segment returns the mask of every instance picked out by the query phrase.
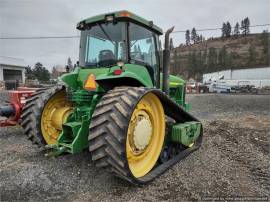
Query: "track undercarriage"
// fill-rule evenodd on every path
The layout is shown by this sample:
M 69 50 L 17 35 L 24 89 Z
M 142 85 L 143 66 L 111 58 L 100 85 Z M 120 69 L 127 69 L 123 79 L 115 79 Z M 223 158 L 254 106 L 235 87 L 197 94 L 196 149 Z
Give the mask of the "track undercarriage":
M 99 167 L 105 168 L 114 174 L 131 182 L 137 184 L 142 184 L 152 180 L 164 172 L 185 157 L 200 147 L 202 139 L 202 127 L 199 121 L 184 110 L 161 91 L 156 89 L 142 88 L 117 88 L 107 93 L 97 106 L 97 110 L 93 116 L 93 120 L 90 126 L 89 141 L 89 146 L 93 161 Z M 126 123 L 130 118 L 128 113 L 129 111 L 133 112 L 140 100 L 149 93 L 155 94 L 160 100 L 163 106 L 166 116 L 171 118 L 169 119 L 174 121 L 174 123 L 167 124 L 167 132 L 164 143 L 158 160 L 150 172 L 142 177 L 134 177 L 128 158 L 125 154 L 126 140 L 125 136 L 128 126 Z M 172 133 L 170 133 L 173 129 L 173 125 L 179 125 L 180 123 L 192 126 L 195 123 L 199 125 L 193 133 L 189 133 L 192 143 L 187 146 L 179 142 L 181 138 L 177 140 L 171 138 Z M 182 138 L 186 137 L 183 133 Z M 123 136 L 118 135 L 123 133 Z
M 55 144 L 51 144 L 45 145 L 48 151 L 46 156 L 56 156 L 65 153 L 78 153 L 89 146 L 89 148 L 93 161 L 97 167 L 104 168 L 115 175 L 135 184 L 143 184 L 152 180 L 164 172 L 185 157 L 200 147 L 202 139 L 202 127 L 200 122 L 188 113 L 160 90 L 151 88 L 139 87 L 117 87 L 102 96 L 93 111 L 92 117 L 81 117 L 85 122 L 76 125 L 76 120 L 69 119 L 70 121 L 63 124 L 64 129 L 60 134 L 58 139 Z M 63 88 L 56 87 L 35 95 L 27 102 L 22 115 L 23 120 L 22 125 L 29 139 L 41 146 L 45 143 L 39 130 L 38 119 L 41 119 L 41 114 L 37 114 L 39 110 L 38 107 L 47 109 L 41 103 L 49 103 L 48 99 L 57 95 L 59 98 L 59 92 L 63 94 Z M 136 122 L 139 129 L 142 122 L 145 136 L 136 135 L 136 128 L 132 127 L 134 136 L 130 136 L 130 130 L 134 117 L 134 113 L 141 120 Z M 160 114 L 149 113 L 152 109 L 147 109 L 147 102 L 153 105 L 160 102 L 162 112 L 156 111 Z M 145 138 L 147 135 L 147 118 L 152 122 L 153 128 L 151 132 L 153 141 L 157 141 L 155 144 Z M 142 159 L 147 163 L 140 163 L 140 157 L 150 155 L 153 159 Z M 141 102 L 148 96 L 150 100 L 143 103 Z M 32 121 L 31 116 L 37 115 L 37 119 Z M 72 130 L 75 136 L 69 135 Z M 152 145 L 153 151 L 149 150 L 150 145 Z M 72 127 L 77 128 L 74 132 Z M 89 121 L 91 127 L 88 129 Z M 97 103 L 97 99 L 92 100 Z M 154 125 L 156 120 L 158 125 Z M 127 142 L 131 142 L 128 147 Z

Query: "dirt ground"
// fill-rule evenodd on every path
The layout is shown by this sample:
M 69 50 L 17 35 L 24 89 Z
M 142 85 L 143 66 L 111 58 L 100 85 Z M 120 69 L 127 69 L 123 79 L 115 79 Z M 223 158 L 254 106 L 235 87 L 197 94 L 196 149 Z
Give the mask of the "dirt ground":
M 202 120 L 204 127 L 204 138 L 202 147 L 151 183 L 144 186 L 133 186 L 94 167 L 87 151 L 76 155 L 65 155 L 55 158 L 48 159 L 44 157 L 44 152 L 33 146 L 24 136 L 20 127 L 6 128 L 1 128 L 0 133 L 0 201 L 12 201 L 16 200 L 25 201 L 115 201 L 190 201 L 203 200 L 213 197 L 233 197 L 237 196 L 248 197 L 261 197 L 270 195 L 270 95 L 227 95 L 223 94 L 217 95 L 187 95 L 187 99 L 193 107 L 191 113 Z

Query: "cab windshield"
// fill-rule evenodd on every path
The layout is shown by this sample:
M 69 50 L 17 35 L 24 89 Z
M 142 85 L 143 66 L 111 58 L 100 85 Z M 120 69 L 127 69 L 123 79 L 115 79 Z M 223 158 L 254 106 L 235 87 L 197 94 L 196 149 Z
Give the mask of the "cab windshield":
M 126 23 L 122 22 L 115 23 L 117 24 L 111 23 L 100 23 L 93 26 L 89 29 L 81 31 L 80 54 L 80 65 L 87 67 L 91 67 L 95 68 L 100 67 L 109 67 L 115 65 L 119 60 L 126 61 L 127 54 L 126 53 Z

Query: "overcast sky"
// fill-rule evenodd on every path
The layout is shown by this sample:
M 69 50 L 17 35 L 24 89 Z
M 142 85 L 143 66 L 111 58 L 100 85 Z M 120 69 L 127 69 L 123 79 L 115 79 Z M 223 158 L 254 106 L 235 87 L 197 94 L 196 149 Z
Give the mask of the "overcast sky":
M 185 30 L 193 27 L 200 28 L 212 28 L 221 27 L 222 23 L 228 21 L 234 26 L 236 22 L 240 22 L 244 18 L 248 16 L 252 24 L 259 24 L 270 23 L 270 0 L 191 0 L 187 1 L 181 0 L 116 0 L 0 0 L 0 31 L 1 37 L 18 37 L 41 36 L 67 36 L 80 35 L 76 28 L 76 23 L 85 18 L 95 15 L 125 9 L 135 13 L 153 22 L 165 30 L 174 25 L 176 30 Z M 78 53 L 79 39 L 53 39 L 31 40 L 0 40 L 0 56 L 6 56 L 22 58 L 31 66 L 38 61 L 50 69 L 55 65 L 65 65 L 68 57 L 70 56 L 73 62 L 78 61 Z M 184 33 L 173 34 L 174 46 L 184 43 Z M 212 31 L 210 32 L 202 32 L 203 36 L 219 36 L 221 31 Z M 270 30 L 270 26 L 267 27 L 251 28 L 251 32 L 261 32 L 264 28 Z

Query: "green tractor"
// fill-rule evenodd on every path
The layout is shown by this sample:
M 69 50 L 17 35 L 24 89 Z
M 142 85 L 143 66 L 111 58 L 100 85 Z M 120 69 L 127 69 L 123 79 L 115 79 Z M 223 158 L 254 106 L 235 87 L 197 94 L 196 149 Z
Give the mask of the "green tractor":
M 103 168 L 117 176 L 135 184 L 144 184 L 154 179 L 192 152 L 200 147 L 202 139 L 202 124 L 195 118 L 187 112 L 188 105 L 185 101 L 185 81 L 178 77 L 169 75 L 169 36 L 173 29 L 169 29 L 165 35 L 165 47 L 163 51 L 163 65 L 160 64 L 160 58 L 161 48 L 159 42 L 159 35 L 162 35 L 162 30 L 154 24 L 128 11 L 119 11 L 88 18 L 78 23 L 77 27 L 81 32 L 79 63 L 73 72 L 64 74 L 61 78 L 65 85 L 36 92 L 27 102 L 23 110 L 21 124 L 27 137 L 34 143 L 47 149 L 46 156 L 55 156 L 65 153 L 75 154 L 89 148 L 92 160 L 97 167 Z

